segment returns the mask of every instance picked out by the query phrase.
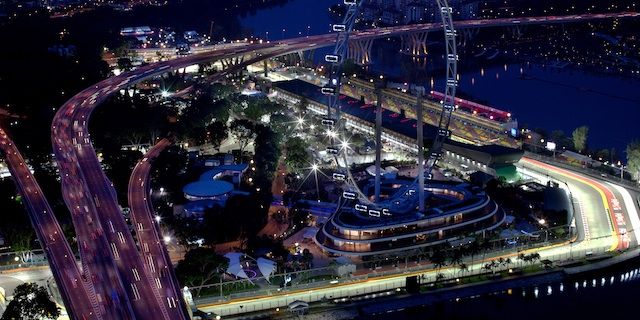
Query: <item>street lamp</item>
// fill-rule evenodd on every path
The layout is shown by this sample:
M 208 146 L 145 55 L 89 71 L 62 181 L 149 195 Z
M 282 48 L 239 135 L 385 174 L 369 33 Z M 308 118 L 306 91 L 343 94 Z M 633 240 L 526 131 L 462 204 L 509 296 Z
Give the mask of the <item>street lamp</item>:
M 318 165 L 314 163 L 311 168 L 314 174 L 315 182 L 316 186 L 317 200 L 320 201 L 319 196 L 319 191 L 318 178 L 317 174 L 318 170 Z
M 336 133 L 335 132 L 331 130 L 327 130 L 326 133 L 326 135 L 332 138 L 335 138 L 336 137 Z

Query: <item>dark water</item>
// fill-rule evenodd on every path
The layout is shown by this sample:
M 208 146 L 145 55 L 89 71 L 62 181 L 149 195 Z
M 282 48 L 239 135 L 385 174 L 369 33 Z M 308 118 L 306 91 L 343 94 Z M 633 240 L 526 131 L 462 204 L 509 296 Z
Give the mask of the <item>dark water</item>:
M 426 301 L 426 306 L 410 308 L 390 312 L 380 315 L 362 317 L 362 319 L 514 319 L 532 320 L 547 319 L 615 319 L 636 318 L 636 308 L 640 294 L 640 265 L 635 258 L 635 262 L 627 263 L 607 269 L 571 277 L 559 282 L 553 282 L 509 289 L 473 297 L 433 303 Z
M 287 4 L 278 7 L 260 10 L 241 19 L 242 27 L 252 30 L 254 35 L 262 38 L 266 37 L 270 40 L 275 40 L 285 38 L 328 33 L 331 28 L 332 19 L 328 13 L 328 8 L 333 5 L 340 2 L 336 0 L 291 0 Z
M 531 128 L 542 127 L 548 131 L 559 129 L 569 134 L 577 127 L 585 125 L 590 127 L 589 146 L 596 148 L 607 148 L 614 147 L 619 151 L 623 150 L 630 141 L 640 138 L 640 127 L 638 123 L 640 116 L 640 81 L 635 79 L 590 73 L 566 68 L 561 70 L 534 65 L 508 65 L 500 67 L 494 67 L 464 74 L 460 77 L 460 88 L 463 93 L 477 99 L 487 101 L 495 107 L 511 111 L 521 124 L 527 124 Z
M 524 65 L 498 62 L 480 58 L 472 66 L 466 65 L 460 75 L 460 92 L 466 97 L 512 112 L 521 125 L 525 124 L 530 128 L 544 128 L 549 132 L 553 130 L 563 130 L 568 136 L 578 126 L 586 125 L 590 127 L 589 145 L 591 149 L 614 147 L 621 156 L 627 144 L 635 139 L 640 139 L 640 127 L 638 123 L 640 116 L 640 80 L 614 75 L 606 75 L 582 71 L 569 67 L 557 69 L 546 66 L 528 64 Z M 270 39 L 282 38 L 282 28 L 286 29 L 285 37 L 305 35 L 308 25 L 311 34 L 326 32 L 332 20 L 326 9 L 335 0 L 293 0 L 284 6 L 260 11 L 241 20 L 242 27 L 268 31 Z M 416 82 L 431 87 L 431 77 L 436 90 L 443 88 L 440 54 L 437 49 L 443 44 L 435 42 L 432 57 L 427 63 L 413 62 L 397 52 L 397 44 L 378 41 L 373 50 L 373 64 L 369 67 L 372 71 L 386 74 L 405 82 Z M 430 39 L 439 40 L 435 33 Z M 266 36 L 258 32 L 257 36 Z

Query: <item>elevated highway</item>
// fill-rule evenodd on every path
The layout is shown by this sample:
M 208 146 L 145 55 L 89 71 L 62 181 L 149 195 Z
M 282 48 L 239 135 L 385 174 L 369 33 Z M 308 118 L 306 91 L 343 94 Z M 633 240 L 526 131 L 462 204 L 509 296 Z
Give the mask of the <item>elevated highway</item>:
M 22 201 L 26 208 L 40 244 L 45 252 L 55 279 L 62 294 L 67 312 L 74 319 L 100 319 L 102 312 L 98 303 L 96 295 L 91 284 L 81 272 L 74 255 L 57 220 L 40 187 L 36 181 L 27 164 L 15 145 L 5 132 L 0 127 L 0 146 L 12 177 L 22 197 Z

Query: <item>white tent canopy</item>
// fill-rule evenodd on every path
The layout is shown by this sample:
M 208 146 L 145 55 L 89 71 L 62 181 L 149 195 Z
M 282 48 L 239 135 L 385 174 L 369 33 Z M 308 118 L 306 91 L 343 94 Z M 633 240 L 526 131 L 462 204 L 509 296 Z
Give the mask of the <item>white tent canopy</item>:
M 233 275 L 239 278 L 248 279 L 249 277 L 243 269 L 240 259 L 244 254 L 242 253 L 232 252 L 224 255 L 229 261 L 228 267 L 226 273 Z
M 260 271 L 261 274 L 268 280 L 273 273 L 275 272 L 276 268 L 276 264 L 274 261 L 264 258 L 258 258 L 257 261 L 258 267 Z
M 250 278 L 245 271 L 242 265 L 242 259 L 248 260 L 255 261 L 260 272 L 264 277 L 268 280 L 271 275 L 275 272 L 276 268 L 276 264 L 274 261 L 264 258 L 259 258 L 256 260 L 249 256 L 243 253 L 232 252 L 224 255 L 225 258 L 229 259 L 229 264 L 226 273 L 230 274 L 238 278 L 246 279 Z

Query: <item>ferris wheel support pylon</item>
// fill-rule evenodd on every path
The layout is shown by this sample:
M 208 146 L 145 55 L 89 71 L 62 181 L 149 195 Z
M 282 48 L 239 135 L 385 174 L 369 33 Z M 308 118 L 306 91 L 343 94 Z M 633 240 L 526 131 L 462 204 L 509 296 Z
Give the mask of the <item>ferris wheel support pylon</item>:
M 381 155 L 382 147 L 381 143 L 382 121 L 382 90 L 384 86 L 384 83 L 376 83 L 376 87 L 375 89 L 377 98 L 376 105 L 375 139 L 376 152 L 375 167 L 375 183 L 374 187 L 375 197 L 375 202 L 380 202 L 381 184 Z
M 349 168 L 348 155 L 348 148 L 335 148 L 336 140 L 342 138 L 341 144 L 347 141 L 344 136 L 344 126 L 340 119 L 341 110 L 339 104 L 342 75 L 342 67 L 348 48 L 349 35 L 352 30 L 361 5 L 363 1 L 359 0 L 343 0 L 347 10 L 342 24 L 333 25 L 333 31 L 338 33 L 333 54 L 325 56 L 325 61 L 331 63 L 329 82 L 322 89 L 322 93 L 328 96 L 327 109 L 327 118 L 323 120 L 323 124 L 327 123 L 331 144 L 327 151 L 335 155 L 336 165 L 339 165 L 338 157 L 342 154 L 346 174 L 341 174 L 350 189 L 342 193 L 344 198 L 357 201 L 361 204 L 372 205 L 377 209 L 368 211 L 384 212 L 386 216 L 392 215 L 391 210 L 406 211 L 412 208 L 416 201 L 420 203 L 419 210 L 424 212 L 424 182 L 425 176 L 430 177 L 434 166 L 440 157 L 444 142 L 450 137 L 449 125 L 452 113 L 455 109 L 455 96 L 457 84 L 457 65 L 456 32 L 453 24 L 452 11 L 447 0 L 435 0 L 439 9 L 446 42 L 446 84 L 445 95 L 441 102 L 442 109 L 438 123 L 438 129 L 426 161 L 424 161 L 423 128 L 424 123 L 420 92 L 417 103 L 420 114 L 417 118 L 421 125 L 417 125 L 419 135 L 418 140 L 420 152 L 419 157 L 418 171 L 419 175 L 413 183 L 399 189 L 394 195 L 383 201 L 380 196 L 381 182 L 381 110 L 381 90 L 377 88 L 378 99 L 376 109 L 376 156 L 375 197 L 373 202 L 360 190 Z M 418 186 L 420 190 L 417 196 L 415 190 Z
M 419 203 L 419 212 L 424 214 L 425 208 L 425 196 L 424 189 L 425 185 L 424 168 L 424 139 L 423 132 L 424 126 L 423 115 L 422 98 L 423 90 L 418 89 L 417 92 L 416 113 L 417 120 L 417 134 L 418 156 L 418 167 Z

